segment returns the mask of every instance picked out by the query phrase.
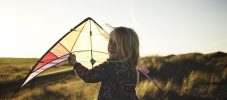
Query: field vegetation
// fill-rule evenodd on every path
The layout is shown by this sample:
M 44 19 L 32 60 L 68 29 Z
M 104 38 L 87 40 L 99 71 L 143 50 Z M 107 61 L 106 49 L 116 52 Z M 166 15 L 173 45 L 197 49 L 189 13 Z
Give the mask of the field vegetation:
M 195 53 L 183 54 L 179 55 L 159 56 L 152 56 L 142 57 L 139 63 L 139 67 L 146 67 L 151 72 L 148 74 L 154 81 L 149 80 L 142 75 L 140 75 L 140 81 L 136 88 L 137 94 L 140 100 L 155 100 L 159 99 L 164 100 L 227 100 L 227 54 L 222 52 L 217 52 L 208 54 Z M 0 92 L 0 99 L 16 99 L 14 100 L 23 99 L 49 99 L 53 100 L 57 99 L 90 100 L 96 100 L 98 94 L 100 83 L 91 84 L 83 82 L 77 75 L 73 74 L 60 74 L 53 76 L 56 78 L 46 78 L 42 80 L 34 85 L 30 84 L 20 90 L 17 94 L 12 97 L 13 89 L 4 92 Z M 17 82 L 17 80 L 23 79 L 31 68 L 35 63 L 38 60 L 34 58 L 0 58 L 0 90 L 2 91 L 4 86 L 5 85 L 10 82 Z M 62 70 L 71 70 L 71 67 L 66 64 L 68 63 L 62 63 L 50 69 L 42 75 L 47 76 L 51 73 L 58 72 Z M 157 83 L 158 87 L 153 83 L 153 81 Z M 161 90 L 158 88 L 160 86 Z

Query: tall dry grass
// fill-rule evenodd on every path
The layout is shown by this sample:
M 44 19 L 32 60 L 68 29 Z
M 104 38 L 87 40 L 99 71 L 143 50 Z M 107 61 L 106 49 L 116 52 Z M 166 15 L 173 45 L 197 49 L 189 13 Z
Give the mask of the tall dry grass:
M 34 63 L 35 63 L 37 59 L 33 58 L 0 58 L 0 84 L 2 84 L 2 83 L 16 80 L 21 79 L 25 77 L 28 71 Z
M 53 84 L 47 84 L 43 86 L 36 87 L 33 89 L 26 89 L 19 92 L 15 97 L 14 97 L 10 99 L 17 100 L 48 100 L 46 99 L 51 100 L 95 100 L 97 97 L 99 88 L 99 84 L 87 84 L 80 80 L 77 80 L 71 79 L 61 82 L 60 82 Z
M 162 90 L 159 90 L 157 86 L 150 80 L 147 80 L 144 75 L 140 75 L 140 82 L 136 88 L 137 94 L 140 100 L 226 100 L 227 98 L 227 54 L 220 52 L 208 54 L 193 53 L 178 55 L 171 55 L 163 57 L 157 56 L 144 57 L 140 59 L 140 66 L 148 68 L 150 72 L 149 74 L 152 78 Z M 4 97 L 8 98 L 17 100 L 20 99 L 48 99 L 52 100 L 59 99 L 85 100 L 92 100 L 97 99 L 100 84 L 87 84 L 81 81 L 78 77 L 74 76 L 68 76 L 70 77 L 65 77 L 60 80 L 54 81 L 48 81 L 44 84 L 39 85 L 32 89 L 26 88 L 18 93 L 14 98 L 9 98 L 10 93 Z M 62 64 L 61 66 L 69 66 L 66 64 Z M 15 79 L 15 76 L 9 76 L 12 77 Z M 4 69 L 6 67 L 0 67 Z M 3 97 L 5 96 L 0 96 L 0 98 Z M 55 66 L 58 68 L 60 66 Z M 20 67 L 18 67 L 20 71 Z
M 0 58 L 0 85 L 4 83 L 18 80 L 22 79 L 26 76 L 33 66 L 37 61 L 39 59 L 33 58 Z M 68 62 L 63 62 L 65 63 L 62 63 L 58 65 L 52 67 L 47 70 L 43 73 L 40 75 L 51 73 L 57 71 L 59 71 L 67 69 L 72 69 L 72 66 L 70 66 L 66 63 Z
M 163 93 L 160 94 L 160 91 L 157 90 L 151 81 L 144 81 L 139 84 L 137 88 L 141 100 L 160 99 L 161 96 L 163 100 L 164 99 L 169 100 L 184 99 L 188 100 L 192 99 L 196 100 L 205 99 L 219 99 L 221 100 L 227 98 L 227 71 L 227 54 L 220 52 L 209 54 L 204 55 L 199 53 L 194 53 L 178 55 L 172 55 L 164 57 L 157 57 L 159 56 L 141 58 L 140 62 L 140 66 L 143 66 L 149 69 L 150 71 L 149 75 L 153 77 L 157 82 L 159 86 L 163 88 Z M 142 76 L 141 80 L 145 80 L 144 76 Z

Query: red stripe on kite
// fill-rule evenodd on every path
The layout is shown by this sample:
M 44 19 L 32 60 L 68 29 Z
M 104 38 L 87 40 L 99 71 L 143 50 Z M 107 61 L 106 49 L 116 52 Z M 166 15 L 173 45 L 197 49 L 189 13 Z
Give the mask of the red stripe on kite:
M 33 71 L 33 72 L 37 70 L 48 63 L 52 61 L 54 61 L 52 60 L 59 58 L 57 56 L 50 52 L 48 52 L 45 56 L 44 58 L 43 56 L 43 58 L 40 62 L 35 68 Z

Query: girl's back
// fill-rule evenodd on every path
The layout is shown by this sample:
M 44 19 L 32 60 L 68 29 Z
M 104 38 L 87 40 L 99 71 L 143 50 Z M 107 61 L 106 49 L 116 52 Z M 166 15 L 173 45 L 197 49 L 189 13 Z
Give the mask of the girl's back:
M 123 62 L 118 61 L 120 60 L 114 59 L 109 59 L 107 63 L 108 63 L 109 66 L 104 66 L 102 67 L 106 67 L 105 70 L 108 74 L 109 78 L 106 78 L 108 79 L 102 81 L 99 94 L 99 100 L 110 100 L 108 99 L 115 100 L 125 100 L 129 98 L 131 99 L 129 100 L 135 100 L 137 99 L 135 89 L 137 81 L 137 76 L 133 73 L 135 73 L 136 69 L 133 70 L 132 68 L 135 68 L 132 64 Z

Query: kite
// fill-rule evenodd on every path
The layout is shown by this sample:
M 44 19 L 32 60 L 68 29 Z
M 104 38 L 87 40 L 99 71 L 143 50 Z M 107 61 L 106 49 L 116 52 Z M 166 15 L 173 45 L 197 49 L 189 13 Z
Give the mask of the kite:
M 107 49 L 108 42 L 109 38 L 109 34 L 95 21 L 92 18 L 88 17 L 79 24 L 73 28 L 61 38 L 43 55 L 32 68 L 19 88 L 21 88 L 37 76 L 49 68 L 53 67 L 55 65 L 63 62 L 68 60 L 69 56 L 69 53 L 73 53 L 77 56 L 77 60 L 90 69 L 94 66 L 99 64 L 106 60 L 109 57 Z

